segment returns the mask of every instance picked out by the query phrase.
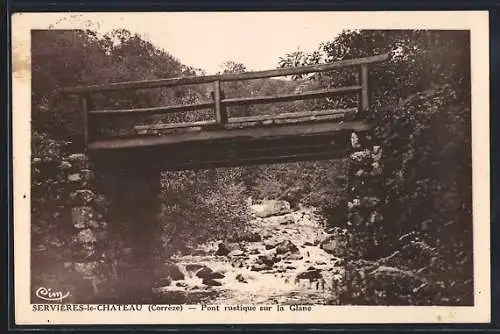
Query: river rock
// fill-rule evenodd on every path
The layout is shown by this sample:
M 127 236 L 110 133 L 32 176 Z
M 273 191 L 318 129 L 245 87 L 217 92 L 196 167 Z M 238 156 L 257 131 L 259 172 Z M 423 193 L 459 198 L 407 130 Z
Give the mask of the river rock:
M 209 278 L 204 278 L 202 282 L 204 285 L 211 286 L 222 286 L 222 283 L 213 279 Z
M 169 274 L 169 275 L 172 279 L 173 280 L 182 280 L 184 279 L 184 275 L 177 265 L 176 264 L 167 262 L 164 267 L 165 269 Z
M 236 258 L 235 260 L 231 262 L 232 267 L 238 268 L 242 268 L 245 267 L 246 261 L 245 263 L 245 259 L 241 258 Z
M 288 240 L 286 240 L 281 242 L 276 245 L 276 253 L 278 254 L 295 253 L 299 252 L 299 250 L 297 246 L 290 241 Z
M 205 267 L 205 265 L 199 264 L 187 264 L 185 267 L 186 270 L 189 271 L 194 272 L 199 270 Z
M 212 279 L 221 279 L 225 277 L 225 275 L 219 272 L 215 272 L 209 277 Z
M 225 277 L 225 275 L 221 273 L 217 272 L 215 272 L 211 269 L 205 266 L 204 268 L 197 272 L 196 276 L 203 279 L 220 279 Z
M 251 271 L 260 271 L 272 268 L 263 263 L 256 263 L 251 267 Z
M 239 274 L 235 277 L 238 282 L 243 283 L 248 283 L 248 281 L 244 278 L 242 274 L 241 273 Z
M 207 278 L 211 278 L 214 273 L 215 272 L 211 269 L 205 266 L 203 269 L 199 270 L 196 274 L 196 276 L 203 279 Z
M 250 255 L 255 255 L 260 254 L 260 253 L 259 249 L 253 248 L 255 249 L 251 249 L 249 252 Z
M 257 263 L 261 263 L 266 265 L 267 266 L 272 267 L 274 264 L 276 260 L 276 258 L 270 255 L 260 255 L 257 260 Z
M 274 264 L 276 261 L 275 257 L 271 255 L 260 255 L 252 266 L 251 269 L 253 271 L 258 271 L 272 269 Z
M 218 244 L 218 248 L 215 254 L 221 256 L 223 256 L 228 255 L 231 251 L 225 243 L 222 242 Z
M 291 212 L 290 203 L 285 201 L 273 200 L 263 200 L 261 204 L 255 204 L 250 206 L 250 209 L 255 216 L 262 218 L 289 213 Z

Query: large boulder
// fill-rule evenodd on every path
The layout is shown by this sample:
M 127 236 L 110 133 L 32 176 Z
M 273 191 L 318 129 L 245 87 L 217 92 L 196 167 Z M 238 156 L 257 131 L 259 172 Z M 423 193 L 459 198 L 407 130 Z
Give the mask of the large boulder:
M 213 271 L 212 269 L 208 267 L 204 267 L 204 268 L 197 272 L 196 276 L 205 280 L 206 279 L 210 280 L 217 279 L 221 279 L 225 277 L 225 275 L 221 273 Z
M 211 269 L 207 267 L 202 268 L 204 269 L 199 270 L 196 274 L 196 276 L 203 279 L 207 278 L 211 278 L 214 273 L 215 272 Z
M 250 210 L 255 216 L 263 218 L 278 215 L 286 214 L 291 212 L 290 203 L 285 201 L 275 200 L 264 200 L 259 204 L 255 204 L 250 206 Z
M 211 276 L 210 278 L 213 279 L 221 279 L 225 277 L 225 275 L 219 272 L 214 272 Z

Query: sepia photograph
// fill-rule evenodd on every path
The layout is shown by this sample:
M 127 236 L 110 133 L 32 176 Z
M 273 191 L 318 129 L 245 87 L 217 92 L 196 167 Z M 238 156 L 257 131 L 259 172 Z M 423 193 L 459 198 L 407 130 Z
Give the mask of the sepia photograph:
M 488 91 L 479 93 L 488 82 L 488 73 L 474 70 L 488 52 L 487 15 L 470 12 L 472 29 L 457 12 L 439 24 L 404 26 L 410 16 L 417 20 L 435 13 L 393 16 L 395 25 L 384 24 L 384 14 L 319 12 L 208 13 L 67 13 L 21 14 L 13 19 L 13 77 L 25 91 L 13 89 L 14 142 L 25 142 L 14 151 L 27 174 L 13 188 L 25 210 L 15 221 L 16 258 L 23 257 L 24 266 L 16 271 L 26 309 L 40 319 L 48 318 L 48 311 L 74 310 L 77 304 L 89 312 L 128 311 L 166 312 L 191 322 L 238 317 L 240 322 L 254 321 L 267 311 L 268 323 L 281 314 L 290 322 L 308 322 L 314 312 L 324 322 L 343 322 L 325 315 L 329 307 L 371 307 L 369 322 L 384 322 L 384 310 L 403 308 L 409 322 L 423 319 L 408 313 L 421 307 L 434 307 L 430 319 L 437 321 L 489 320 L 489 280 Z M 357 27 L 338 17 L 359 15 Z M 27 25 L 31 15 L 40 17 L 36 24 Z M 455 308 L 470 318 L 449 313 Z M 16 37 L 16 21 L 24 37 Z M 123 313 L 120 318 L 139 316 Z M 371 14 L 374 24 L 366 26 Z

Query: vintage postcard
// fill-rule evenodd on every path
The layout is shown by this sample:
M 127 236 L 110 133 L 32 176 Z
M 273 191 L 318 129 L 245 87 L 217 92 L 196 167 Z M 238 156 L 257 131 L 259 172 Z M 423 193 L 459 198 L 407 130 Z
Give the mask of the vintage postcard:
M 19 13 L 12 16 L 12 57 L 15 291 L 15 324 L 201 324 L 477 323 L 490 322 L 489 111 L 489 42 L 487 11 L 386 12 L 273 12 Z

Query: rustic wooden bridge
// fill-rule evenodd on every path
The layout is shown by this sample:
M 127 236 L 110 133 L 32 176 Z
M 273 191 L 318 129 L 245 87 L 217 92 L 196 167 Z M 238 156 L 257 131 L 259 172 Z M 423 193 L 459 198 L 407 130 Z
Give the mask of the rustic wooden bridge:
M 349 149 L 350 133 L 370 130 L 371 125 L 365 118 L 370 111 L 369 66 L 387 60 L 389 55 L 383 54 L 370 57 L 346 60 L 325 64 L 251 72 L 127 82 L 68 88 L 63 92 L 79 95 L 83 117 L 83 136 L 87 153 L 95 160 L 105 160 L 108 165 L 117 167 L 124 166 L 154 164 L 165 169 L 185 169 L 219 167 L 261 163 L 326 159 L 345 155 Z M 325 72 L 347 67 L 356 68 L 359 74 L 356 85 L 280 95 L 228 98 L 224 96 L 223 83 L 228 82 Z M 184 85 L 213 84 L 212 101 L 193 104 L 143 108 L 99 110 L 92 106 L 92 94 L 123 90 L 137 90 L 161 88 L 173 88 Z M 274 115 L 260 115 L 241 117 L 231 117 L 227 107 L 283 102 L 327 97 L 332 98 L 347 95 L 357 96 L 358 105 L 351 108 L 285 113 Z M 183 122 L 137 125 L 133 134 L 103 138 L 95 135 L 95 130 L 101 119 L 111 120 L 117 118 L 194 112 L 207 109 L 212 110 L 213 119 L 194 122 Z

